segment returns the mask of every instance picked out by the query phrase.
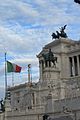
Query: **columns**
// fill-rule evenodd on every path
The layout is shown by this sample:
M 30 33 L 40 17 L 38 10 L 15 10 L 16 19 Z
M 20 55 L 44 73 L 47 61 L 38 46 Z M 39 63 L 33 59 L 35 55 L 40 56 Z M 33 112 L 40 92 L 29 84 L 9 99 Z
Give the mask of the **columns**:
M 77 65 L 78 71 L 78 75 L 80 75 L 80 65 L 79 58 L 79 54 L 77 57 Z
M 43 78 L 43 71 L 44 63 L 41 59 L 41 61 L 39 61 L 39 67 L 40 77 L 41 82 Z
M 76 55 L 78 56 L 69 57 L 70 65 L 70 74 L 71 76 L 75 76 L 80 75 L 80 55 Z
M 74 57 L 72 57 L 72 75 L 75 76 L 75 68 L 74 61 Z
M 74 58 L 73 57 L 69 57 L 69 61 L 70 65 L 69 63 L 70 69 L 70 76 L 74 76 L 75 74 L 73 73 L 75 73 L 74 69 L 75 71 L 74 66 Z

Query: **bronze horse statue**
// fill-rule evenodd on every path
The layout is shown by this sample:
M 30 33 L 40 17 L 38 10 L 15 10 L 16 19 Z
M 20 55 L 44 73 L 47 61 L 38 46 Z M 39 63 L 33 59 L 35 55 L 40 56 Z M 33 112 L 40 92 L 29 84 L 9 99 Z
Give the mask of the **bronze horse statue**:
M 64 26 L 60 28 L 60 32 L 56 31 L 56 33 L 52 33 L 52 39 L 54 39 L 58 38 L 58 40 L 60 36 L 61 37 L 67 38 L 67 34 L 63 31 L 65 30 L 67 25 L 64 25 Z
M 57 57 L 54 57 L 53 53 L 52 52 L 50 48 L 49 51 L 47 54 L 42 54 L 43 57 L 47 67 L 47 62 L 49 62 L 49 67 L 51 67 L 51 61 L 55 67 L 56 66 L 55 62 L 57 62 Z
M 56 38 L 54 39 L 58 38 L 59 39 L 60 34 L 57 30 L 56 33 L 58 34 L 52 33 L 52 39 L 53 39 Z

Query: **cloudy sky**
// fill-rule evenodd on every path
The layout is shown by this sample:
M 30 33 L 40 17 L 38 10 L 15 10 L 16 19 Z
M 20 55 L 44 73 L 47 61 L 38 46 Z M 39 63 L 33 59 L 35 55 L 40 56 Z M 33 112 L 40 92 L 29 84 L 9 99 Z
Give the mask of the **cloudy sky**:
M 14 85 L 21 83 L 25 83 L 27 80 L 27 65 L 31 63 L 32 69 L 31 68 L 32 74 L 32 79 L 33 81 L 37 81 L 39 79 L 38 66 L 38 60 L 36 57 L 36 56 L 41 50 L 44 45 L 52 41 L 51 34 L 57 30 L 59 30 L 60 27 L 65 25 L 66 23 L 67 25 L 66 32 L 69 38 L 73 39 L 74 40 L 79 40 L 80 38 L 80 5 L 75 3 L 74 4 L 74 0 L 0 0 L 0 98 L 4 96 L 5 77 L 4 74 L 4 66 L 5 58 L 4 53 L 7 52 L 7 60 L 8 60 L 21 66 L 22 68 L 22 72 L 19 74 L 15 74 L 14 72 Z M 8 81 L 8 85 L 12 85 L 12 75 L 10 74 L 7 75 Z

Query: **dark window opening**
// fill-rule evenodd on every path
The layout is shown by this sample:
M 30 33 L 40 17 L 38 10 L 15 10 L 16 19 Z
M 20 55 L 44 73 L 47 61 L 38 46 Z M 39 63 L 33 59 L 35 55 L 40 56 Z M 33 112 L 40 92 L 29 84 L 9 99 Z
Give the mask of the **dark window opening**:
M 18 103 L 21 101 L 17 100 Z
M 74 56 L 74 63 L 75 75 L 76 77 L 78 75 L 78 71 L 77 62 L 77 56 Z
M 45 61 L 45 67 L 48 67 L 48 63 L 49 62 Z
M 73 74 L 73 68 L 72 59 L 73 58 L 69 57 L 70 69 L 70 75 L 72 78 Z

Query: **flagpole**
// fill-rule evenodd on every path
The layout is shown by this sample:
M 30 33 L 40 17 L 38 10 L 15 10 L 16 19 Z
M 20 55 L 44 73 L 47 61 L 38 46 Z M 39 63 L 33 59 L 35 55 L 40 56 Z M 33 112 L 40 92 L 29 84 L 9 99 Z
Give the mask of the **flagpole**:
M 32 82 L 32 67 L 31 69 L 31 84 Z
M 28 83 L 30 83 L 30 72 L 29 63 L 28 66 Z
M 5 55 L 5 100 L 7 96 L 7 75 L 6 62 L 6 52 Z
M 14 85 L 14 73 L 12 71 L 12 88 Z

